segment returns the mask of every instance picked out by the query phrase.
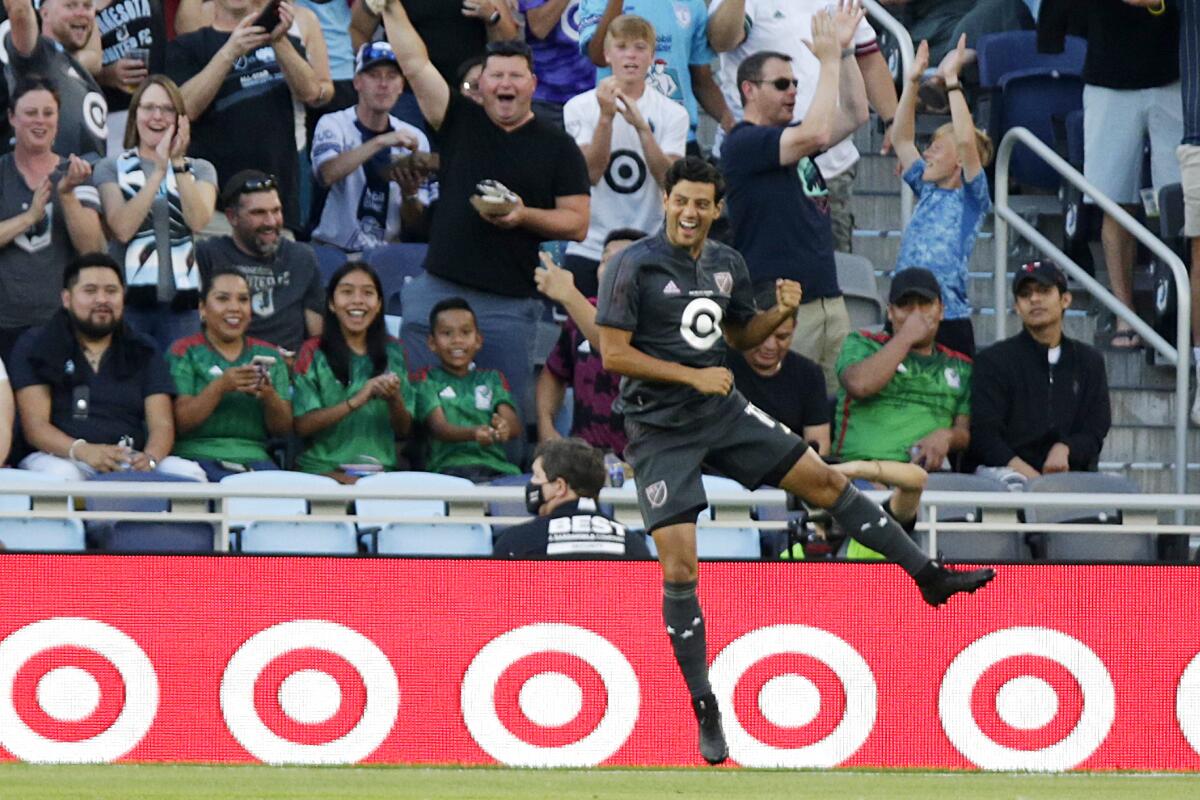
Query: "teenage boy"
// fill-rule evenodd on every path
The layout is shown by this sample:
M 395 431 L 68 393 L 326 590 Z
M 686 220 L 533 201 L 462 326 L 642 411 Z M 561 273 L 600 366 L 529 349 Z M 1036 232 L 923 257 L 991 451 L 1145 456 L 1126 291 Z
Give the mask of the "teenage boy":
M 661 187 L 667 169 L 686 149 L 688 125 L 687 109 L 659 92 L 647 91 L 646 79 L 655 50 L 656 31 L 646 19 L 629 13 L 617 17 L 608 27 L 604 42 L 604 55 L 614 74 L 602 79 L 596 88 L 572 98 L 563 109 L 565 126 L 584 154 L 592 187 L 589 229 L 585 241 L 567 243 L 565 265 L 575 275 L 576 286 L 586 297 L 594 296 L 598 287 L 597 268 L 607 233 L 616 228 L 657 229 L 662 223 Z

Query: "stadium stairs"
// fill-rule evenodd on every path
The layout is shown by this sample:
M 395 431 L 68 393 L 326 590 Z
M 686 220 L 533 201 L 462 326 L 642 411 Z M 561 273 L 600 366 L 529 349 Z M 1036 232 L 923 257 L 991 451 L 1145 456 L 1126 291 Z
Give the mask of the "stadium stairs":
M 1144 352 L 1128 353 L 1104 350 L 1112 403 L 1113 425 L 1100 457 L 1102 470 L 1127 476 L 1147 492 L 1173 492 L 1174 431 L 1172 425 L 1175 404 L 1174 371 L 1169 367 L 1151 365 Z M 854 252 L 870 259 L 875 266 L 881 294 L 885 299 L 900 242 L 900 180 L 894 173 L 895 159 L 878 155 L 881 138 L 872 122 L 855 135 L 862 158 L 858 166 L 853 204 L 856 228 L 853 241 Z M 994 252 L 990 216 L 977 242 L 970 265 L 970 294 L 977 342 L 981 348 L 995 341 L 993 285 Z M 1088 291 L 1073 287 L 1074 302 L 1065 324 L 1068 335 L 1102 347 L 1108 343 L 1111 314 L 1099 315 Z M 1189 471 L 1188 493 L 1200 490 L 1200 430 L 1193 429 L 1188 432 Z M 1024 215 L 1053 241 L 1060 241 L 1062 217 L 1054 213 Z M 1016 266 L 1038 257 L 1037 251 L 1014 235 L 1009 250 L 1009 277 Z M 1092 249 L 1097 262 L 1096 277 L 1103 283 L 1108 283 L 1098 243 Z M 1007 330 L 1010 335 L 1021 327 L 1015 315 L 1008 310 Z M 930 130 L 938 120 L 919 120 L 918 129 Z M 1200 523 L 1200 517 L 1188 522 Z

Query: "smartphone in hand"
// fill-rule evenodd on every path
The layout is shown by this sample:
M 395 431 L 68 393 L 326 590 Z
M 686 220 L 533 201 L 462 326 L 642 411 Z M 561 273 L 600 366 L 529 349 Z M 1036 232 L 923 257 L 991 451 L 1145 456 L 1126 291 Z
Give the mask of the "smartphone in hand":
M 279 24 L 281 20 L 279 13 L 280 0 L 270 0 L 257 17 L 253 24 L 262 28 L 269 33 L 273 31 Z

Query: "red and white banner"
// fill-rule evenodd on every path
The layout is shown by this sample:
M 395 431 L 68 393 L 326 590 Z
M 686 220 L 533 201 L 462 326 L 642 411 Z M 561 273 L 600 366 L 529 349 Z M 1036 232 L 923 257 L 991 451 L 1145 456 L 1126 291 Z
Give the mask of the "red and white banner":
M 656 564 L 610 562 L 515 562 L 309 558 L 5 555 L 0 558 L 0 758 L 42 762 L 169 761 L 300 763 L 442 763 L 532 765 L 692 765 L 700 763 L 689 702 L 660 619 L 661 585 Z M 713 685 L 721 701 L 733 762 L 745 766 L 1200 770 L 1200 570 L 1186 567 L 1008 566 L 985 591 L 932 611 L 897 567 L 879 564 L 803 563 L 707 564 L 700 567 Z

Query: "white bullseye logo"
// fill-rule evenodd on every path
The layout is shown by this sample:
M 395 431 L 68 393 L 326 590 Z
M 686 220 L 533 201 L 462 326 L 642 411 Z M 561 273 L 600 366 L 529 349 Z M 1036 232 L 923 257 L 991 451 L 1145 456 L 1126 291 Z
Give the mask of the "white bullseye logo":
M 685 341 L 696 350 L 709 350 L 722 336 L 721 322 L 723 318 L 723 310 L 716 302 L 709 298 L 700 297 L 693 300 L 687 305 L 681 317 L 680 332 Z
M 29 624 L 12 633 L 0 643 L 0 745 L 18 759 L 29 762 L 52 763 L 100 763 L 113 761 L 129 753 L 146 735 L 158 710 L 159 686 L 153 666 L 144 652 L 132 638 L 112 626 L 90 619 L 60 617 Z M 76 741 L 61 741 L 49 738 L 33 730 L 19 714 L 14 703 L 14 683 L 19 672 L 29 660 L 48 650 L 60 647 L 76 647 L 93 651 L 114 665 L 124 684 L 124 698 L 120 713 L 108 728 L 92 736 Z M 91 673 L 76 666 L 64 665 L 47 671 L 37 682 L 35 696 L 37 704 L 46 715 L 59 722 L 72 723 L 88 719 L 100 705 L 103 689 Z
M 503 633 L 483 647 L 469 665 L 461 686 L 460 702 L 464 721 L 478 745 L 497 761 L 512 766 L 547 767 L 576 767 L 597 765 L 616 753 L 631 734 L 640 708 L 640 692 L 637 677 L 624 655 L 603 637 L 580 627 L 562 624 L 534 624 Z M 558 747 L 540 746 L 521 739 L 503 724 L 496 709 L 496 687 L 503 674 L 521 659 L 542 653 L 563 653 L 582 660 L 595 670 L 604 684 L 608 702 L 602 717 L 591 731 L 578 740 Z M 558 671 L 544 671 L 531 676 L 521 687 L 517 701 L 523 714 L 538 726 L 561 726 L 575 720 L 585 703 L 582 689 L 574 679 Z
M 275 625 L 252 636 L 236 651 L 225 669 L 220 689 L 220 707 L 229 731 L 246 750 L 263 762 L 277 764 L 346 764 L 360 761 L 374 752 L 390 733 L 399 709 L 400 695 L 397 677 L 385 654 L 365 636 L 345 626 L 322 620 L 302 620 Z M 302 649 L 324 650 L 343 659 L 351 665 L 362 680 L 367 698 L 358 721 L 343 735 L 322 744 L 297 743 L 281 736 L 266 726 L 255 706 L 255 684 L 262 672 L 278 657 Z M 343 694 L 336 678 L 319 669 L 302 669 L 289 674 L 279 686 L 278 699 L 282 712 L 297 723 L 313 725 L 331 720 L 342 706 Z
M 758 629 L 736 639 L 724 648 L 711 665 L 711 682 L 720 707 L 725 710 L 723 718 L 731 756 L 744 766 L 784 768 L 823 768 L 837 766 L 855 753 L 867 738 L 874 726 L 877 708 L 877 688 L 869 666 L 857 651 L 842 639 L 826 631 L 802 625 L 778 625 Z M 800 747 L 788 748 L 776 747 L 760 740 L 747 731 L 739 719 L 734 706 L 734 694 L 738 683 L 748 670 L 763 659 L 780 654 L 800 654 L 821 662 L 835 674 L 844 687 L 845 707 L 842 718 L 830 733 L 819 741 Z M 800 728 L 812 722 L 819 714 L 822 701 L 819 688 L 804 675 L 785 674 L 770 678 L 758 691 L 757 706 L 768 722 L 783 728 Z
M 1109 673 L 1095 653 L 1078 640 L 1056 630 L 1033 627 L 1016 627 L 990 633 L 965 648 L 951 663 L 944 676 L 939 694 L 939 713 L 945 733 L 957 750 L 974 764 L 982 769 L 1055 771 L 1072 769 L 1088 758 L 1106 738 L 1115 716 L 1115 692 Z M 971 699 L 976 685 L 989 668 L 1007 659 L 1022 656 L 1037 656 L 1057 663 L 1069 672 L 1082 691 L 1083 707 L 1075 727 L 1059 741 L 1039 749 L 1020 749 L 997 743 L 984 732 L 972 714 Z M 1019 731 L 1039 730 L 1054 720 L 1062 701 L 1048 682 L 1031 674 L 1011 678 L 1000 687 L 994 699 L 996 714 L 1004 723 Z
M 1183 735 L 1193 750 L 1200 754 L 1200 655 L 1196 655 L 1185 669 L 1178 683 L 1176 698 L 1176 715 Z

